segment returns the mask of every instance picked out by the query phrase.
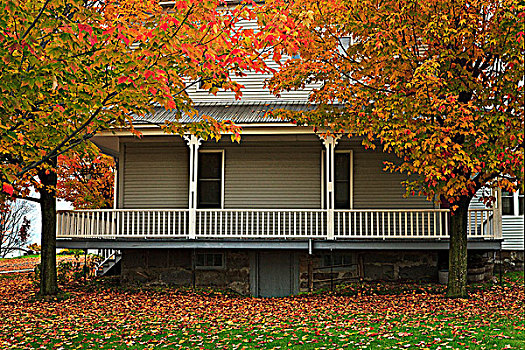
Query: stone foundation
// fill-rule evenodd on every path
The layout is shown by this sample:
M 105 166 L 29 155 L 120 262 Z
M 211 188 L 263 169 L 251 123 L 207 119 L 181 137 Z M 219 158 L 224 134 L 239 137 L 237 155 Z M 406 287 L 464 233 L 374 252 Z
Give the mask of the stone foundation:
M 501 251 L 501 260 L 500 257 L 500 252 L 496 253 L 497 265 L 502 264 L 503 271 L 522 271 L 524 268 L 524 251 Z
M 436 281 L 438 268 L 438 253 L 429 251 L 338 251 L 336 252 L 319 252 L 311 256 L 305 254 L 300 256 L 300 288 L 302 292 L 333 288 L 337 285 L 361 279 L 368 280 L 385 280 L 389 281 L 400 280 L 429 281 Z M 324 261 L 329 260 L 331 255 L 348 257 L 346 263 L 330 265 Z
M 230 250 L 153 249 L 131 249 L 123 251 L 121 280 L 123 284 L 165 284 L 180 287 L 209 287 L 233 291 L 245 295 L 253 293 L 260 280 L 256 258 L 262 251 Z M 298 291 L 305 292 L 333 288 L 338 285 L 362 279 L 367 280 L 384 280 L 388 281 L 403 280 L 437 282 L 439 270 L 448 268 L 448 252 L 427 251 L 332 251 L 317 251 L 310 255 L 305 251 L 279 251 L 283 254 L 295 256 L 295 262 L 291 269 L 299 273 L 292 278 L 298 278 Z M 494 252 L 469 252 L 468 263 L 468 282 L 476 282 L 492 278 L 494 267 Z M 194 257 L 200 253 L 223 253 L 223 267 L 202 268 L 194 267 Z M 252 289 L 250 283 L 255 283 Z
M 247 296 L 250 290 L 249 285 L 249 253 L 244 251 L 221 251 L 224 255 L 224 267 L 205 269 L 193 268 L 192 257 L 195 251 L 184 249 L 153 249 L 149 250 L 141 249 L 123 250 L 122 257 L 122 267 L 121 282 L 126 285 L 135 284 L 166 284 L 178 287 L 210 287 L 220 289 L 228 289 Z

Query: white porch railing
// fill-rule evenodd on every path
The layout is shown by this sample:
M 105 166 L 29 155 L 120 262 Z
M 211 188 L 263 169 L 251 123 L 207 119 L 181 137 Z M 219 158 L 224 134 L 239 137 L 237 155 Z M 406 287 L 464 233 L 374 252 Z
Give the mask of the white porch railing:
M 197 210 L 196 229 L 196 237 L 203 237 L 253 238 L 261 237 L 270 238 L 301 238 L 326 237 L 326 210 L 316 210 L 280 209 L 276 210 L 266 209 L 257 210 L 253 209 L 243 210 L 202 209 Z
M 498 226 L 497 228 L 497 223 L 494 217 L 494 209 L 469 209 L 468 226 L 468 236 L 474 238 L 501 238 Z
M 186 237 L 188 233 L 188 209 L 177 210 L 165 209 L 102 209 L 100 210 L 85 210 L 61 211 L 57 213 L 57 237 L 80 237 L 93 238 L 102 237 L 106 238 L 115 237 L 127 237 L 131 238 L 140 237 Z
M 448 215 L 449 211 L 446 209 L 431 209 L 427 210 L 417 209 L 406 209 L 402 210 L 335 210 L 334 235 L 337 238 L 444 238 L 448 237 Z
M 328 224 L 328 209 L 196 209 L 195 214 L 195 238 L 275 238 L 292 239 L 296 238 L 339 239 L 435 239 L 448 238 L 449 214 L 448 209 L 344 210 L 335 210 L 333 217 L 333 233 L 328 232 L 332 228 Z M 190 211 L 186 209 L 110 209 L 106 210 L 86 210 L 60 211 L 57 215 L 57 238 L 189 238 L 191 231 Z M 494 239 L 502 237 L 491 209 L 473 209 L 469 211 L 468 238 Z

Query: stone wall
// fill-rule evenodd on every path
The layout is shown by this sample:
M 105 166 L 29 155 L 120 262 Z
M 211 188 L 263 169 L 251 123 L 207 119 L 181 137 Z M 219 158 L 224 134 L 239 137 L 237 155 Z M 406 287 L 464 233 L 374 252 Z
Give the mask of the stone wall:
M 215 250 L 167 249 L 131 249 L 123 251 L 121 280 L 123 284 L 165 284 L 182 287 L 210 287 L 220 289 L 228 289 L 244 295 L 250 295 L 250 281 L 256 281 L 257 270 L 251 264 L 258 251 L 238 250 Z M 317 251 L 310 255 L 305 251 L 282 251 L 282 254 L 295 254 L 298 264 L 299 292 L 305 292 L 331 288 L 337 285 L 355 281 L 359 279 L 392 281 L 397 280 L 428 281 L 438 282 L 438 270 L 448 267 L 448 255 L 446 251 L 345 251 Z M 468 281 L 473 282 L 491 278 L 494 269 L 493 252 L 469 252 L 468 267 Z M 207 269 L 192 268 L 192 255 L 203 252 L 224 253 L 224 264 L 223 268 Z
M 192 269 L 192 256 L 195 251 L 188 249 L 129 249 L 122 252 L 122 265 L 121 282 L 126 285 L 135 284 L 166 284 L 181 287 L 210 287 L 220 289 L 228 289 L 244 295 L 249 294 L 249 254 L 245 251 L 235 251 L 229 250 L 221 251 L 224 255 L 224 268 L 210 269 Z
M 434 251 L 337 251 L 335 252 L 317 252 L 313 255 L 301 254 L 299 258 L 300 270 L 300 291 L 305 292 L 311 290 L 328 289 L 336 285 L 357 280 L 361 278 L 365 280 L 386 280 L 390 281 L 397 280 L 436 281 L 438 272 L 438 253 Z M 331 254 L 346 257 L 346 261 L 340 265 L 338 261 L 331 265 L 326 263 Z
M 501 264 L 504 271 L 522 271 L 524 266 L 524 251 L 503 251 L 496 253 L 496 258 L 498 265 Z M 501 255 L 501 260 L 500 258 Z

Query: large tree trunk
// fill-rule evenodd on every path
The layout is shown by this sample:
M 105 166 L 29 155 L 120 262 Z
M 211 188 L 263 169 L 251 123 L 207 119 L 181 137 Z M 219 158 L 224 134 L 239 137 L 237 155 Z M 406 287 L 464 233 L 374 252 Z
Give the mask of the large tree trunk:
M 467 279 L 467 238 L 468 210 L 471 197 L 462 197 L 459 201 L 454 204 L 460 206 L 451 214 L 450 234 L 449 263 L 449 274 L 447 290 L 447 297 L 454 298 L 462 298 L 467 297 L 466 285 Z
M 56 195 L 57 175 L 53 170 L 47 174 L 41 170 L 38 175 L 43 187 L 40 192 L 40 204 L 42 220 L 41 243 L 41 265 L 40 288 L 40 292 L 42 296 L 54 295 L 58 293 L 56 262 Z

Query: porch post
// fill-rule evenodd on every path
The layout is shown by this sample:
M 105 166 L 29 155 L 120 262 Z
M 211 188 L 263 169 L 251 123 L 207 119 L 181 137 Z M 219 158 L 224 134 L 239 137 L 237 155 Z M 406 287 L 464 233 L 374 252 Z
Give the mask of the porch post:
M 334 239 L 334 223 L 335 217 L 334 213 L 335 203 L 334 187 L 335 177 L 335 146 L 337 145 L 337 141 L 339 137 L 335 136 L 327 136 L 322 138 L 324 145 L 326 149 L 325 166 L 326 190 L 326 198 L 327 220 L 327 239 L 332 240 Z
M 493 190 L 493 195 L 494 195 L 496 199 L 493 205 L 493 238 L 501 238 L 502 236 L 502 206 L 501 189 L 497 188 L 497 189 Z
M 190 149 L 189 156 L 189 170 L 190 174 L 189 181 L 189 201 L 188 205 L 189 211 L 189 216 L 188 233 L 190 239 L 196 239 L 196 219 L 197 197 L 197 184 L 198 162 L 198 151 L 200 144 L 201 146 L 202 139 L 194 135 L 190 136 L 184 136 L 184 137 Z

